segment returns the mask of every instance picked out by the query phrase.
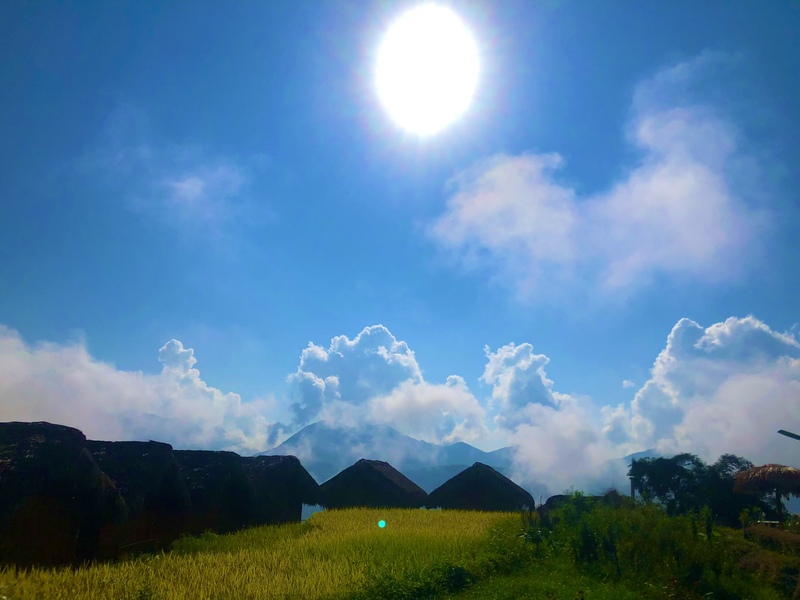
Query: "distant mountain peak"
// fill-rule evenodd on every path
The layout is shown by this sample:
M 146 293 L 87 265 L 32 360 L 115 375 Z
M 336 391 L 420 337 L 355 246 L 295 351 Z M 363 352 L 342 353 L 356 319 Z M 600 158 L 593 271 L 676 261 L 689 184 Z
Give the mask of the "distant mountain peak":
M 511 466 L 509 458 L 501 453 L 491 455 L 464 442 L 457 442 L 446 446 L 430 443 L 407 436 L 389 425 L 381 424 L 375 425 L 367 424 L 355 427 L 322 421 L 317 421 L 299 430 L 280 444 L 258 455 L 295 455 L 320 483 L 362 459 L 385 461 L 402 472 L 432 469 L 453 465 L 468 465 L 479 462 L 501 469 Z

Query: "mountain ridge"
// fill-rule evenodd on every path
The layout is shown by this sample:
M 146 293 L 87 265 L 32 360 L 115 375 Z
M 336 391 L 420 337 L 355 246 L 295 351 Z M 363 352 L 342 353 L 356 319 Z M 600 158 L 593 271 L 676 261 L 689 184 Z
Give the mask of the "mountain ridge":
M 509 446 L 487 452 L 461 441 L 446 445 L 433 444 L 407 436 L 388 425 L 366 425 L 358 427 L 343 426 L 317 421 L 303 428 L 276 446 L 254 456 L 291 454 L 297 456 L 305 467 L 318 483 L 323 483 L 362 458 L 386 461 L 403 473 L 428 493 L 464 469 L 476 462 L 486 464 L 507 476 L 511 473 L 516 446 Z M 659 456 L 652 448 L 610 461 L 629 461 L 635 458 Z M 535 489 L 541 489 L 541 484 L 535 481 L 515 482 L 528 485 Z

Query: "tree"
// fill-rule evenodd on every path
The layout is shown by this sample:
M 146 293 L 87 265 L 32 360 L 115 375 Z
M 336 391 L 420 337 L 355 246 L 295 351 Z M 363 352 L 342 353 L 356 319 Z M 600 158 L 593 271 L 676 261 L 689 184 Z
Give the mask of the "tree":
M 702 506 L 701 482 L 706 478 L 707 466 L 694 454 L 683 453 L 670 458 L 646 458 L 633 461 L 628 474 L 631 478 L 635 487 L 645 499 L 653 500 L 663 505 L 670 516 L 688 513 Z
M 670 516 L 682 515 L 699 512 L 704 505 L 708 505 L 717 524 L 736 527 L 743 510 L 755 504 L 769 515 L 773 510 L 763 497 L 745 497 L 733 493 L 734 478 L 737 473 L 752 467 L 752 462 L 731 454 L 724 454 L 710 467 L 693 454 L 683 453 L 670 458 L 649 458 L 634 460 L 628 473 L 635 487 L 645 499 L 657 502 L 664 507 Z
M 722 525 L 734 527 L 741 523 L 740 518 L 743 510 L 748 509 L 754 505 L 753 498 L 747 498 L 733 493 L 734 478 L 736 474 L 753 466 L 749 460 L 730 454 L 723 454 L 715 463 L 708 468 L 705 480 L 702 485 L 709 505 L 717 522 Z

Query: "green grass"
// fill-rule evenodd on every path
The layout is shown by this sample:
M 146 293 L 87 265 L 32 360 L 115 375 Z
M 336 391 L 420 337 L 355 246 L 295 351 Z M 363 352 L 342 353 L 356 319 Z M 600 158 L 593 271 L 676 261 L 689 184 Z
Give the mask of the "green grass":
M 114 563 L 88 565 L 78 569 L 0 570 L 0 599 L 129 598 L 134 600 L 221 599 L 417 600 L 526 599 L 562 600 L 705 599 L 774 600 L 799 597 L 800 554 L 795 534 L 750 527 L 746 538 L 741 530 L 713 527 L 710 539 L 702 517 L 669 517 L 657 506 L 637 504 L 617 509 L 597 505 L 577 493 L 563 509 L 553 512 L 548 524 L 519 514 L 448 511 L 353 509 L 316 513 L 306 523 L 255 528 L 229 535 L 208 534 L 176 541 L 170 552 L 133 557 Z M 384 530 L 376 525 L 381 518 L 388 523 Z

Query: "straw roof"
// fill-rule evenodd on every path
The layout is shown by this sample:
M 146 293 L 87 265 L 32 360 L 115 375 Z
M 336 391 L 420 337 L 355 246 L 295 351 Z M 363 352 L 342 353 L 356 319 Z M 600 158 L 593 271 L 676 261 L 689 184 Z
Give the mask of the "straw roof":
M 800 496 L 800 469 L 776 464 L 769 464 L 758 467 L 754 467 L 740 472 L 735 475 L 734 491 L 738 493 L 761 493 L 775 491 L 779 495 L 788 499 L 789 495 Z
M 297 457 L 290 455 L 280 455 L 276 456 L 264 456 L 242 457 L 242 463 L 260 501 L 295 501 L 302 504 L 319 504 L 321 500 L 321 493 L 318 484 L 303 466 Z
M 788 466 L 773 464 L 768 464 L 760 467 L 754 467 L 738 473 L 734 476 L 735 482 L 733 491 L 739 493 L 755 493 L 774 492 L 775 502 L 779 520 L 782 520 L 784 511 L 781 500 L 781 496 L 787 499 L 791 495 L 800 496 L 800 470 Z
M 357 462 L 320 486 L 323 498 L 322 504 L 329 508 L 354 507 L 358 506 L 375 507 L 420 508 L 428 497 L 424 490 L 389 464 L 383 461 L 361 459 Z
M 530 493 L 491 467 L 477 461 L 470 467 L 453 477 L 430 493 L 425 504 L 428 508 L 445 508 L 467 510 L 502 511 L 515 511 L 527 507 L 530 511 L 535 508 L 534 500 Z

